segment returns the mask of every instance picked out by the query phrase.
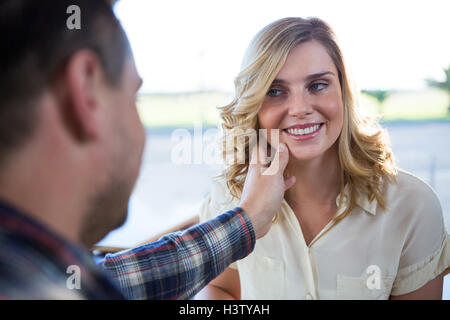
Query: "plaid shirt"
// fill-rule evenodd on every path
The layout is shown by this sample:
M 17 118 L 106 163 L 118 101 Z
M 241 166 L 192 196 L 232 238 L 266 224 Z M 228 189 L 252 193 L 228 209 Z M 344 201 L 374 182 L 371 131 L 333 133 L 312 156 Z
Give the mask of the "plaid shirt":
M 117 280 L 125 296 L 129 299 L 187 299 L 192 297 L 207 284 L 221 273 L 233 262 L 246 256 L 253 250 L 255 243 L 255 235 L 249 217 L 238 207 L 204 223 L 192 227 L 183 232 L 171 233 L 152 243 L 114 254 L 108 254 L 102 263 L 103 267 L 113 278 Z
M 42 225 L 16 209 L 0 201 L 0 299 L 124 299 L 118 287 L 104 275 L 103 271 L 95 264 L 89 252 L 70 243 L 52 232 Z M 79 282 L 74 278 L 79 276 Z
M 247 255 L 253 250 L 255 242 L 254 232 L 248 216 L 238 207 L 217 218 L 193 227 L 182 233 L 172 233 L 153 243 L 105 257 L 101 264 L 112 277 L 117 279 L 127 298 L 142 299 L 179 299 L 191 297 L 210 281 L 222 272 L 230 263 Z M 0 299 L 124 299 L 116 282 L 111 281 L 93 261 L 92 256 L 89 252 L 70 243 L 52 232 L 42 225 L 7 204 L 0 202 Z M 76 274 L 70 269 L 73 265 L 78 268 L 80 277 L 79 287 L 71 281 Z

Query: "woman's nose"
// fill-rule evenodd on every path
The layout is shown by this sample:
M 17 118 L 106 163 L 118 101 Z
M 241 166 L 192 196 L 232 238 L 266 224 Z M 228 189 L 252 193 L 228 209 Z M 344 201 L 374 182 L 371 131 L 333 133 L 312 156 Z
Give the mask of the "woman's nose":
M 302 118 L 312 113 L 313 112 L 313 108 L 311 102 L 306 99 L 305 99 L 301 93 L 296 93 L 298 94 L 292 94 L 289 100 L 288 105 L 288 114 L 295 117 Z

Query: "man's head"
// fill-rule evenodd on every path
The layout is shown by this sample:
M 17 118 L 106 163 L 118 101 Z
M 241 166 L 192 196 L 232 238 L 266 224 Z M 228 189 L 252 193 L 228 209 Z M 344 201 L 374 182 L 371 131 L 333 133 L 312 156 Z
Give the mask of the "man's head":
M 138 174 L 145 138 L 145 134 L 138 116 L 135 104 L 135 97 L 141 82 L 136 70 L 127 38 L 110 5 L 107 0 L 1 0 L 0 5 L 0 34 L 2 46 L 0 59 L 0 174 L 12 168 L 18 169 L 19 163 L 34 165 L 41 159 L 48 159 L 48 174 L 35 183 L 45 186 L 60 180 L 67 182 L 60 186 L 68 200 L 73 198 L 80 202 L 80 220 L 78 240 L 89 246 L 99 240 L 113 228 L 122 224 L 126 217 L 128 199 Z M 80 7 L 80 29 L 68 29 L 67 22 L 69 16 L 66 9 L 72 5 Z M 24 154 L 36 156 L 36 161 L 25 161 Z M 46 194 L 51 199 L 58 191 Z M 45 149 L 49 144 L 54 149 Z

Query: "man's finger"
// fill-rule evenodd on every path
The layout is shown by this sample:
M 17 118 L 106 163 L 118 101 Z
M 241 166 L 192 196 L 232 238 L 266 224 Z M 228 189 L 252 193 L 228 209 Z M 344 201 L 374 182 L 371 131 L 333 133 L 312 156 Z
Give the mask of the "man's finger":
M 268 166 L 270 162 L 270 158 L 267 157 L 266 150 L 265 151 L 261 143 L 256 143 L 252 146 L 251 144 L 250 146 L 252 149 L 250 155 L 251 153 L 250 160 L 250 165 L 259 165 L 264 167 Z
M 284 143 L 280 143 L 277 151 L 275 154 L 271 164 L 268 169 L 261 174 L 266 175 L 272 175 L 280 173 L 281 174 L 283 173 L 287 165 L 289 158 L 289 152 L 287 147 Z
M 270 162 L 270 158 L 267 157 L 267 148 L 271 146 L 269 144 L 267 141 L 266 133 L 267 129 L 261 129 L 260 132 L 258 142 L 258 156 L 259 162 L 263 168 L 267 168 Z

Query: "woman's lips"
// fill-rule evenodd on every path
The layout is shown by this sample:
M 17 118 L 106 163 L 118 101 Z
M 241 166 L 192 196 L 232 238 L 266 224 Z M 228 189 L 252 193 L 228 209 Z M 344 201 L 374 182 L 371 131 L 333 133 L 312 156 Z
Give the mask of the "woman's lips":
M 318 135 L 322 129 L 324 125 L 324 123 L 319 123 L 321 124 L 313 125 L 304 129 L 295 129 L 291 128 L 285 129 L 282 130 L 284 134 L 288 135 L 288 137 L 294 140 L 298 141 L 302 141 L 312 139 Z

